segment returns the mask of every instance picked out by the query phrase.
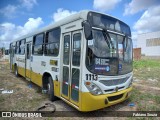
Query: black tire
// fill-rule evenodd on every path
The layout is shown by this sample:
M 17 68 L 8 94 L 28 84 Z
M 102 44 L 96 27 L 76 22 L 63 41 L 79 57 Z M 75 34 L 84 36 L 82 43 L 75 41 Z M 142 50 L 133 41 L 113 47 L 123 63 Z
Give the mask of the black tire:
M 47 86 L 49 97 L 50 101 L 54 101 L 58 98 L 54 95 L 54 87 L 52 77 L 48 77 L 48 80 L 49 82 Z
M 19 76 L 18 71 L 17 65 L 15 65 L 14 68 L 14 73 L 17 78 Z

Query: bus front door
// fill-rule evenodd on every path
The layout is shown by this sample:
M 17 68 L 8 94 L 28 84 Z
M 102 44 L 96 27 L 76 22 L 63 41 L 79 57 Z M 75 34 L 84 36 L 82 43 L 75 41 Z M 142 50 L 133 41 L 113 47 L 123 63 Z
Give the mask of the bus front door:
M 25 50 L 26 52 L 25 57 L 26 55 L 25 60 L 25 77 L 29 79 L 31 79 L 31 43 L 26 43 L 26 45 Z
M 63 37 L 63 58 L 62 79 L 62 97 L 66 99 L 77 106 L 79 106 L 79 101 L 80 91 L 79 93 L 80 87 L 79 88 L 80 80 L 81 75 L 80 77 L 81 70 L 80 72 L 81 50 L 81 36 L 82 32 L 80 31 L 75 31 L 77 32 L 72 32 L 64 34 Z

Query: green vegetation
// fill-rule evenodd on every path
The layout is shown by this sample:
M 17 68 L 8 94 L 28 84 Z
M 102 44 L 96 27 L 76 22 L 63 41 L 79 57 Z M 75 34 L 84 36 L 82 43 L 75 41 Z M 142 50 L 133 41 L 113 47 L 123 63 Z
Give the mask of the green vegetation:
M 134 78 L 135 76 L 137 80 L 138 79 L 144 82 L 142 83 L 144 84 L 155 87 L 156 85 L 156 87 L 160 87 L 160 74 L 159 76 L 160 72 L 160 60 L 138 60 L 140 61 L 135 61 L 133 62 L 134 72 Z
M 138 86 L 140 87 L 135 86 L 133 89 L 132 93 L 129 99 L 130 101 L 135 103 L 137 106 L 137 110 L 142 111 L 160 111 L 160 95 L 154 90 L 158 90 L 159 89 L 156 89 L 160 87 L 160 60 L 154 60 L 147 59 L 145 60 L 134 61 L 133 63 L 134 71 L 134 76 L 138 81 L 134 83 L 141 85 L 144 87 Z
M 155 96 L 155 98 L 154 98 L 157 103 L 160 104 L 160 96 Z
M 0 98 L 0 102 L 3 102 L 5 99 L 2 95 Z
M 30 110 L 34 110 L 32 111 L 37 110 L 35 108 L 40 105 L 38 104 L 42 102 L 46 99 L 47 96 L 45 95 L 41 95 L 39 96 L 32 96 L 32 98 L 27 97 L 24 103 L 24 98 L 23 100 L 24 97 L 21 98 L 23 99 L 19 99 L 16 104 L 12 105 L 10 108 L 10 110 L 21 110 L 25 109 Z
M 145 110 L 150 111 L 160 111 L 160 96 L 157 96 L 157 95 L 153 93 L 153 94 L 146 92 L 142 92 L 139 90 L 135 88 L 134 87 L 131 95 L 129 99 L 129 101 L 134 102 L 137 106 L 137 110 L 142 111 L 147 111 Z
M 160 60 L 138 60 L 140 61 L 135 61 L 133 62 L 133 66 L 135 69 L 144 68 L 149 68 L 147 67 L 154 68 L 160 68 Z

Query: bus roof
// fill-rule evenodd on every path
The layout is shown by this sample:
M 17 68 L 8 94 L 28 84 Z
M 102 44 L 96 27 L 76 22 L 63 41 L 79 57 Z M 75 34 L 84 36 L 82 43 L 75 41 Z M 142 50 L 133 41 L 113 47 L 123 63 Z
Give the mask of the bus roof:
M 89 12 L 93 12 L 109 16 L 114 18 L 118 20 L 119 20 L 119 19 L 110 15 L 101 13 L 95 11 L 89 10 L 83 10 L 79 12 L 69 16 L 57 22 L 55 22 L 51 24 L 50 24 L 47 26 L 38 30 L 32 32 L 28 34 L 22 36 L 18 38 L 17 38 L 10 43 L 15 42 L 26 38 L 31 37 L 34 35 L 44 32 L 45 32 L 53 28 L 55 28 L 66 24 L 77 20 L 80 19 L 87 20 L 87 16 Z
M 36 34 L 50 30 L 50 29 L 58 27 L 66 24 L 77 20 L 80 19 L 85 19 L 83 20 L 87 19 L 87 15 L 89 11 L 87 10 L 83 10 L 85 11 L 81 11 L 78 13 L 76 13 L 67 17 L 66 18 L 61 20 L 57 22 L 52 23 L 45 27 L 38 30 L 32 32 L 28 34 L 22 36 L 14 40 L 13 42 L 24 39 L 25 38 L 30 37 Z

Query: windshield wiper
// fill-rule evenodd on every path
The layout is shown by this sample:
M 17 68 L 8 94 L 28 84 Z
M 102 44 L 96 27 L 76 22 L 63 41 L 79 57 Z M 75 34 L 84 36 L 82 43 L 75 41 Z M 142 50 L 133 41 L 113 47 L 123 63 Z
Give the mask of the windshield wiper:
M 125 33 L 125 35 L 123 39 L 123 46 L 125 53 L 128 46 L 128 37 Z M 126 41 L 125 42 L 125 40 L 126 40 Z
M 111 42 L 111 38 L 107 30 L 105 29 L 104 28 L 102 32 L 105 39 L 109 48 L 110 48 L 110 44 L 112 47 L 113 50 L 114 48 L 114 46 L 112 40 Z M 107 38 L 108 38 L 108 39 L 107 40 Z
M 125 33 L 125 35 L 123 39 L 123 43 L 122 41 L 124 51 L 123 52 L 123 60 L 124 60 L 126 49 L 127 51 L 128 43 L 128 37 Z M 125 40 L 126 40 L 126 41 L 125 42 Z

